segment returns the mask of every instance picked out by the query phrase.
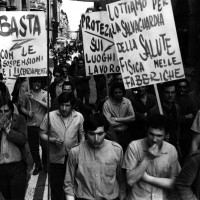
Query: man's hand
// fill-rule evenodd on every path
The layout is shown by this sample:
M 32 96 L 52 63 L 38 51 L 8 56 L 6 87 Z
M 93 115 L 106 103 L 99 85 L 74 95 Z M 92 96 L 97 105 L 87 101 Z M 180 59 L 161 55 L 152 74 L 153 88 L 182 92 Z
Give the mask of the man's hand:
M 29 93 L 28 96 L 29 99 L 34 99 L 34 97 L 32 93 Z
M 149 159 L 153 159 L 160 156 L 161 155 L 160 150 L 157 144 L 152 145 L 149 149 L 148 148 L 147 154 L 146 154 Z
M 0 116 L 0 129 L 4 127 L 4 124 L 7 119 L 7 116 L 2 114 Z
M 28 111 L 28 117 L 32 119 L 33 119 L 34 115 L 34 112 L 30 111 Z
M 11 120 L 8 120 L 7 117 L 4 123 L 3 129 L 5 130 L 6 134 L 9 134 L 11 125 Z
M 56 144 L 57 145 L 63 145 L 64 141 L 59 138 L 53 138 L 52 137 L 51 142 Z

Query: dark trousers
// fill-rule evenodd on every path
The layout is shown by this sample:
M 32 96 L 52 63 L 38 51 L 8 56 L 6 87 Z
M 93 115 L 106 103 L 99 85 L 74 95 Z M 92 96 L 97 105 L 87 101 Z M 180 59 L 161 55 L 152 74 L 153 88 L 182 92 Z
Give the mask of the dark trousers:
M 51 200 L 65 200 L 65 196 L 63 188 L 65 174 L 66 168 L 66 164 L 64 164 L 50 163 L 50 179 L 51 195 Z
M 41 140 L 40 140 L 39 136 L 40 128 L 38 127 L 32 126 L 28 126 L 28 141 L 30 149 L 31 154 L 34 162 L 36 166 L 41 166 L 41 161 L 39 151 L 39 145 L 41 145 L 42 151 L 42 161 L 43 165 L 46 165 L 47 163 L 47 147 L 45 142 Z
M 77 98 L 79 98 L 83 103 L 83 99 L 85 99 L 85 104 L 87 104 L 88 106 L 89 103 L 90 89 L 76 89 L 77 93 Z
M 127 147 L 132 140 L 131 141 L 131 136 L 128 130 L 122 132 L 116 131 L 115 132 L 115 133 L 117 137 L 118 143 L 122 146 L 123 152 L 125 152 Z
M 21 161 L 21 162 L 12 163 L 8 164 L 0 164 L 0 191 L 5 199 L 8 200 L 24 200 L 25 196 L 27 179 L 26 168 L 26 167 L 25 163 Z

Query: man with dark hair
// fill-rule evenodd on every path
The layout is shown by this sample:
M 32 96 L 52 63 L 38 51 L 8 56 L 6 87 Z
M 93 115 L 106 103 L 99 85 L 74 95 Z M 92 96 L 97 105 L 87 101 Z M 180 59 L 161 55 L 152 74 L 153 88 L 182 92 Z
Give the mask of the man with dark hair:
M 35 169 L 34 167 L 33 175 L 37 175 L 42 168 L 43 163 L 44 171 L 46 171 L 47 163 L 47 152 L 46 145 L 41 141 L 40 140 L 39 136 L 40 128 L 39 128 L 42 121 L 47 111 L 47 92 L 41 89 L 42 85 L 42 82 L 41 77 L 31 77 L 30 82 L 31 91 L 26 93 L 22 95 L 19 101 L 19 108 L 22 113 L 27 117 L 28 135 L 28 141 L 32 157 L 35 164 Z M 42 148 L 42 163 L 39 152 L 39 148 L 40 144 Z
M 83 116 L 85 111 L 85 106 L 83 102 L 79 99 L 78 98 L 74 99 L 76 100 L 73 106 L 73 108 L 74 110 L 80 112 Z M 65 81 L 62 86 L 62 92 L 66 93 L 70 93 L 74 94 L 74 88 L 75 90 L 73 83 L 69 81 Z M 52 103 L 51 110 L 51 111 L 56 110 L 57 110 L 59 106 L 58 101 L 58 97 L 56 97 Z
M 125 93 L 125 89 L 122 82 L 115 82 L 111 85 L 110 90 L 110 99 L 106 100 L 103 106 L 103 113 L 107 119 L 110 125 L 114 130 L 117 137 L 119 143 L 122 147 L 125 152 L 127 146 L 130 142 L 130 136 L 128 133 L 128 125 L 134 121 L 135 120 L 135 116 L 130 100 L 124 97 Z
M 198 110 L 196 105 L 194 101 L 188 93 L 189 85 L 189 81 L 185 78 L 186 79 L 181 79 L 177 81 L 177 87 L 176 102 L 180 107 L 181 118 L 180 127 L 180 135 L 179 142 L 181 150 L 182 157 L 182 161 L 183 163 L 186 157 L 190 152 L 191 145 L 192 141 L 192 137 L 193 133 L 191 129 L 191 127 L 195 117 Z
M 164 139 L 169 127 L 166 117 L 162 115 L 153 115 L 149 120 L 147 124 L 147 137 L 142 139 L 136 140 L 131 142 L 128 147 L 125 154 L 122 168 L 123 167 L 126 171 L 127 183 L 131 188 L 128 195 L 128 199 L 135 200 L 140 200 L 149 199 L 156 200 L 160 199 L 171 200 L 169 196 L 169 189 L 173 188 L 174 181 L 180 170 L 177 152 L 174 146 L 164 141 Z
M 0 191 L 5 199 L 12 199 L 23 200 L 25 197 L 26 186 L 27 180 L 26 165 L 23 159 L 24 158 L 22 153 L 25 149 L 25 145 L 27 140 L 27 130 L 25 118 L 21 115 L 17 115 L 13 113 L 14 109 L 13 103 L 9 100 L 5 98 L 0 100 Z
M 51 197 L 52 200 L 64 200 L 64 196 L 63 185 L 66 167 L 65 166 L 69 150 L 80 141 L 84 141 L 84 136 L 83 123 L 84 119 L 81 113 L 78 112 L 72 109 L 75 102 L 74 94 L 70 93 L 61 93 L 58 98 L 59 107 L 58 110 L 53 111 L 49 113 L 49 125 L 48 123 L 48 119 L 46 114 L 43 121 L 40 127 L 41 129 L 40 136 L 44 141 L 48 141 L 48 134 L 49 136 L 49 141 L 50 141 L 49 145 L 50 167 L 50 175 Z M 48 131 L 48 126 L 50 127 Z
M 170 81 L 172 82 L 166 82 L 162 84 L 160 89 L 161 93 L 161 104 L 163 112 L 163 113 L 167 118 L 170 122 L 170 125 L 168 133 L 166 133 L 166 137 L 165 140 L 176 147 L 179 154 L 179 159 L 181 159 L 181 155 L 179 143 L 180 135 L 180 121 L 181 117 L 180 113 L 180 109 L 179 105 L 175 102 L 176 94 L 176 82 L 174 81 Z M 157 105 L 150 109 L 148 113 L 148 117 L 150 117 L 156 114 L 157 114 L 161 113 L 159 111 L 158 105 Z
M 67 200 L 86 200 L 94 199 L 96 200 L 101 199 L 108 200 L 106 199 L 113 200 L 124 199 L 125 195 L 125 190 L 123 182 L 123 174 L 121 168 L 122 161 L 123 157 L 123 151 L 120 145 L 112 141 L 104 139 L 109 126 L 107 121 L 103 114 L 99 113 L 93 113 L 84 123 L 84 129 L 87 135 L 87 140 L 74 147 L 71 149 L 67 163 L 66 172 L 64 183 L 64 188 Z
M 62 92 L 62 85 L 64 81 L 63 79 L 64 75 L 64 73 L 62 69 L 58 67 L 54 68 L 53 74 L 54 78 L 54 81 L 50 84 L 49 91 L 51 99 L 52 103 L 54 99 L 59 96 Z
M 77 94 L 77 97 L 83 102 L 84 99 L 84 103 L 87 105 L 89 104 L 90 88 L 89 84 L 90 76 L 86 76 L 86 74 L 84 60 L 80 59 L 79 59 L 74 72 L 75 85 Z

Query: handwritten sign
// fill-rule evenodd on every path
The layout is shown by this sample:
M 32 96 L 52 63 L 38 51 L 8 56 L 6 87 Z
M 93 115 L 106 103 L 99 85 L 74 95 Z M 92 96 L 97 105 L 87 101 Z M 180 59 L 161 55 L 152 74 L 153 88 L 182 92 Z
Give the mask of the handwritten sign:
M 5 77 L 15 77 L 46 76 L 47 74 L 47 45 L 46 38 L 45 17 L 44 12 L 20 12 L 0 12 L 0 42 L 1 46 L 0 48 L 1 70 L 4 76 Z
M 120 72 L 120 68 L 118 62 L 114 44 L 112 31 L 110 27 L 106 11 L 102 11 L 100 12 L 95 12 L 83 14 L 81 18 L 82 32 L 83 37 L 84 53 L 86 71 L 86 75 L 90 76 L 91 75 L 106 74 Z
M 171 0 L 124 0 L 123 1 L 119 1 L 107 5 L 107 10 L 116 48 L 124 84 L 126 89 L 164 82 L 170 81 L 182 78 L 184 77 L 184 72 L 175 26 L 171 4 Z

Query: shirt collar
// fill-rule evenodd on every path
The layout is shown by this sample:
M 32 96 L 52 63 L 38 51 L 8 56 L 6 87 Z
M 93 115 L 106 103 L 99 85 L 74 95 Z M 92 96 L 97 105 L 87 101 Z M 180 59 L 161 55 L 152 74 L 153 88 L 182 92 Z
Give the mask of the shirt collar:
M 78 116 L 76 115 L 78 114 L 74 111 L 76 110 L 72 110 L 71 116 L 74 117 Z M 62 117 L 61 112 L 60 114 L 59 108 L 56 113 L 58 116 Z
M 120 105 L 125 104 L 125 101 L 123 96 L 121 103 L 119 103 L 115 102 L 112 98 L 110 98 L 111 102 L 115 105 Z

